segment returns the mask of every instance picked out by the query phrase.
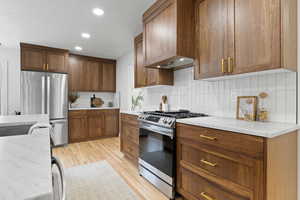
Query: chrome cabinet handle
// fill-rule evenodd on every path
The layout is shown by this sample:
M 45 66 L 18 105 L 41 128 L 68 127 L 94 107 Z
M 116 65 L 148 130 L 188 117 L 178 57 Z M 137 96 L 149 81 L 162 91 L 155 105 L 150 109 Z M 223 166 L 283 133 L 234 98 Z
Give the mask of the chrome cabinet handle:
M 45 114 L 45 76 L 40 77 L 42 78 L 42 114 Z
M 54 157 L 52 157 L 52 165 L 56 165 L 57 166 L 60 173 L 61 180 L 62 184 L 62 193 L 61 200 L 66 200 L 66 187 L 65 176 L 62 163 L 61 162 L 58 158 Z

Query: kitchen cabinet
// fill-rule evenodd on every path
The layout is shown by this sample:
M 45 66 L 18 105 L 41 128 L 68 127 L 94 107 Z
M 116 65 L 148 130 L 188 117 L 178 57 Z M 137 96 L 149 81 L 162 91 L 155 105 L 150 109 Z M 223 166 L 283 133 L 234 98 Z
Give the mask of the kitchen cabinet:
M 181 64 L 178 60 L 183 57 L 188 58 L 192 61 L 194 57 L 194 0 L 158 0 L 143 14 L 143 22 L 144 30 L 143 34 L 144 40 L 144 65 L 147 67 L 155 67 L 177 63 L 179 67 Z
M 105 111 L 104 112 L 104 120 L 105 128 L 104 135 L 106 136 L 117 137 L 119 134 L 119 110 L 107 110 Z
M 69 140 L 71 143 L 74 142 L 84 141 L 89 136 L 88 123 L 87 118 L 86 111 L 71 111 L 73 112 L 69 112 Z
M 123 152 L 126 158 L 127 158 L 137 165 L 138 164 L 139 148 L 139 129 L 138 125 L 137 116 L 135 115 L 123 114 L 122 112 L 121 117 L 120 136 L 120 140 L 121 144 L 120 149 L 121 147 L 121 152 Z
M 195 70 L 195 78 L 199 79 L 238 74 L 278 69 L 296 71 L 297 69 L 297 31 L 296 0 L 287 1 L 281 0 L 253 0 L 224 1 L 216 0 L 212 1 L 206 0 L 197 0 L 195 6 L 195 15 L 196 19 L 195 38 L 196 42 L 195 49 L 196 61 Z
M 21 69 L 24 70 L 42 71 L 53 72 L 61 72 L 66 73 L 68 70 L 68 63 L 69 51 L 67 50 L 48 47 L 29 44 L 23 43 L 20 44 L 21 50 Z
M 116 61 L 112 60 L 90 57 L 72 54 L 71 53 L 69 61 L 69 87 L 70 91 L 76 91 L 99 92 L 116 92 Z
M 100 90 L 107 92 L 115 92 L 116 90 L 116 64 L 114 63 L 103 63 L 103 68 L 102 75 L 103 73 L 102 80 L 102 89 Z
M 143 34 L 141 34 L 137 36 L 134 41 L 135 63 L 135 88 L 144 87 L 147 85 L 147 68 L 144 67 L 143 47 Z
M 186 200 L 219 199 L 250 200 L 280 200 L 284 199 L 297 200 L 297 133 L 295 132 L 273 138 L 266 138 L 219 130 L 177 123 L 176 127 L 177 129 L 177 190 Z
M 143 35 L 141 34 L 135 38 L 135 45 L 134 43 L 135 49 L 135 88 L 137 88 L 156 85 L 173 85 L 174 83 L 174 74 L 172 70 L 168 69 L 158 69 L 148 68 L 144 67 L 143 46 Z
M 91 110 L 87 112 L 88 130 L 88 139 L 96 139 L 101 138 L 105 136 L 105 132 L 104 125 L 105 127 L 104 115 L 104 111 L 100 110 Z
M 119 130 L 119 109 L 101 109 L 97 110 L 75 110 L 69 111 L 69 139 L 71 143 L 78 142 L 86 141 L 103 138 L 110 137 L 117 137 Z

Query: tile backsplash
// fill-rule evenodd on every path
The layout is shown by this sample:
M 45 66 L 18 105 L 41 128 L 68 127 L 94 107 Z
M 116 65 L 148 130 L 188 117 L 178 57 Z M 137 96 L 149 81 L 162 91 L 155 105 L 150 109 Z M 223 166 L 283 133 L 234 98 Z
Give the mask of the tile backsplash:
M 101 98 L 104 102 L 103 108 L 108 106 L 108 102 L 113 102 L 114 104 L 114 106 L 119 107 L 117 99 L 117 95 L 116 93 L 98 92 L 78 92 L 79 97 L 80 96 L 77 100 L 73 105 L 75 107 L 82 107 L 87 108 L 85 107 L 90 107 L 90 99 L 94 93 L 96 97 Z
M 179 70 L 174 72 L 174 86 L 164 86 L 136 89 L 133 88 L 134 69 L 132 62 L 128 61 L 132 57 L 127 55 L 119 60 L 118 67 L 124 67 L 118 70 L 118 79 L 121 78 L 122 85 L 118 88 L 121 98 L 121 110 L 130 109 L 131 104 L 130 99 L 132 95 L 136 95 L 141 91 L 144 97 L 143 110 L 154 109 L 158 109 L 162 94 L 168 96 L 170 108 L 174 110 L 179 109 L 188 109 L 194 112 L 199 112 L 206 113 L 210 115 L 225 117 L 236 117 L 237 96 L 257 96 L 261 92 L 266 92 L 270 95 L 264 102 L 264 106 L 269 112 L 270 121 L 287 122 L 296 123 L 296 112 L 297 90 L 296 86 L 297 82 L 296 73 L 290 72 L 286 72 L 270 74 L 255 75 L 247 77 L 215 81 L 211 82 L 205 81 L 193 80 L 193 68 Z M 126 88 L 126 84 L 130 84 L 130 88 Z M 122 78 L 125 74 L 127 74 L 126 78 Z

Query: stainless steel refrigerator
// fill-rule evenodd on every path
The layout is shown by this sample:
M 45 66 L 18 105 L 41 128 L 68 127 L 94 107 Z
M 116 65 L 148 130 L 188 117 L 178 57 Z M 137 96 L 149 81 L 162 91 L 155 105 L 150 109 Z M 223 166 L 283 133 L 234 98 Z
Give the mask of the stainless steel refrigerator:
M 50 122 L 54 129 L 54 142 L 56 146 L 64 145 L 68 144 L 68 75 L 61 73 L 35 72 L 33 71 L 21 71 L 21 110 L 22 114 L 49 114 Z

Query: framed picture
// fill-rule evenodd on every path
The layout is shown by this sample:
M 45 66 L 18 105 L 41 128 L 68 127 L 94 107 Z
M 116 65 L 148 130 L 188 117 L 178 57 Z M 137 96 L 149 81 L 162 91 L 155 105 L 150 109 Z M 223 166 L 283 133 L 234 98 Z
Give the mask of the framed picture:
M 257 96 L 240 96 L 238 97 L 237 98 L 237 119 L 242 120 L 256 121 L 257 109 Z

